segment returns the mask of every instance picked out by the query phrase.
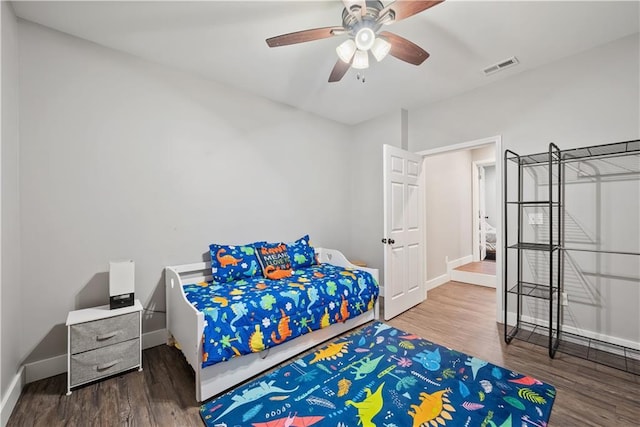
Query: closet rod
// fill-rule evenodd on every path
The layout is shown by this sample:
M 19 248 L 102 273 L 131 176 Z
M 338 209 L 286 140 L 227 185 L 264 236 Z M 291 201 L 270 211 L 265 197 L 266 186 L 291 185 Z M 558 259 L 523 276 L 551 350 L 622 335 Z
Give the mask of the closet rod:
M 626 255 L 638 256 L 640 253 L 636 252 L 613 251 L 603 250 L 582 249 L 578 248 L 562 248 L 562 250 L 567 251 L 580 251 L 584 252 L 601 253 L 613 254 Z

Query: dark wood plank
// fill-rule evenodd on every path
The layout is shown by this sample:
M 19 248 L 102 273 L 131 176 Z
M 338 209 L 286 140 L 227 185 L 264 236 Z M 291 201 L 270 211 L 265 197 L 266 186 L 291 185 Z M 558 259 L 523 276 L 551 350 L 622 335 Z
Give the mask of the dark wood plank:
M 454 282 L 450 282 L 429 292 L 429 299 L 390 321 L 393 326 L 421 336 L 432 341 L 478 357 L 513 370 L 530 375 L 555 386 L 558 394 L 550 418 L 550 426 L 637 426 L 640 418 L 640 377 L 558 352 L 556 359 L 549 359 L 546 348 L 519 341 L 507 346 L 502 339 L 502 328 L 495 320 L 495 289 Z M 145 350 L 143 354 L 144 372 L 134 371 L 75 389 L 71 396 L 66 396 L 66 373 L 29 384 L 25 387 L 7 426 L 203 426 L 194 392 L 194 374 L 178 350 L 164 345 Z

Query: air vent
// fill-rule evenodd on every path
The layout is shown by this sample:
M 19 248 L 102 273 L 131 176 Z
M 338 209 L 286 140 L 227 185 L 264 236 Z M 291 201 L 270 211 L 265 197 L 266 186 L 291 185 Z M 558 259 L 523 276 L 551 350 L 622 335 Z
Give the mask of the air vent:
M 487 67 L 483 70 L 486 75 L 490 75 L 502 70 L 516 65 L 520 62 L 518 60 L 515 56 L 504 60 L 500 62 Z

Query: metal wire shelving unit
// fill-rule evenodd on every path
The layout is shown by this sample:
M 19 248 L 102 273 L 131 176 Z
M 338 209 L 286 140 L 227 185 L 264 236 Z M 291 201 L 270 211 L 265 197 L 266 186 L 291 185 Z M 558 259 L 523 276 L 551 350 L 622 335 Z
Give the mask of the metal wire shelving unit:
M 504 339 L 507 344 L 516 338 L 547 347 L 551 359 L 558 351 L 640 375 L 640 349 L 612 343 L 583 334 L 563 330 L 563 299 L 565 295 L 565 261 L 571 263 L 572 253 L 591 253 L 595 257 L 630 257 L 630 263 L 638 263 L 640 252 L 633 250 L 620 250 L 602 247 L 599 242 L 575 242 L 573 238 L 566 239 L 566 233 L 572 234 L 571 216 L 565 216 L 565 188 L 568 183 L 593 183 L 598 186 L 609 181 L 640 180 L 640 140 L 629 141 L 565 150 L 560 150 L 554 143 L 550 144 L 548 152 L 529 155 L 520 155 L 510 150 L 505 151 L 503 173 L 505 202 L 504 211 L 504 261 L 503 265 Z M 525 299 L 534 301 L 533 306 L 543 308 L 544 317 L 530 321 L 531 317 L 523 316 L 523 303 Z M 535 177 L 535 188 L 544 188 L 546 192 L 526 194 L 524 181 L 526 175 Z M 640 285 L 640 276 L 625 279 Z M 523 230 L 527 224 L 536 231 L 526 234 Z M 538 169 L 544 172 L 530 172 Z
M 555 144 L 550 143 L 548 153 L 522 156 L 510 150 L 505 150 L 503 170 L 505 174 L 504 185 L 504 194 L 507 199 L 504 209 L 504 238 L 505 244 L 503 268 L 505 281 L 504 292 L 505 311 L 504 318 L 504 336 L 507 343 L 521 336 L 524 327 L 529 326 L 522 320 L 523 298 L 535 298 L 548 302 L 548 316 L 546 320 L 549 357 L 554 357 L 559 345 L 562 309 L 560 303 L 562 280 L 562 258 L 560 249 L 562 245 L 561 233 L 562 227 L 562 172 L 560 150 Z M 525 199 L 525 178 L 524 169 L 541 166 L 546 164 L 548 175 L 548 187 L 545 199 Z M 546 280 L 526 279 L 523 264 L 526 251 L 545 253 L 548 258 Z M 549 233 L 545 236 L 533 235 L 525 237 L 523 224 L 527 207 L 539 208 L 544 207 L 547 211 L 533 217 L 534 223 L 538 217 L 542 223 L 546 221 L 549 225 Z M 517 197 L 511 201 L 508 197 L 511 193 L 510 180 L 508 179 L 509 169 L 514 165 L 517 169 Z M 509 327 L 509 294 L 516 296 L 515 326 Z M 516 240 L 510 238 L 510 210 L 513 206 L 516 211 Z M 509 274 L 509 258 L 514 251 L 516 259 L 516 275 L 512 278 Z

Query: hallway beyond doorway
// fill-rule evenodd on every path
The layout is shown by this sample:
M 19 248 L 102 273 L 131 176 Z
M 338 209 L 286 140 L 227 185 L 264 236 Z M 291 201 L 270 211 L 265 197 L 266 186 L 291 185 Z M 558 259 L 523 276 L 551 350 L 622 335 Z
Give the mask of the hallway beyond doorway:
M 471 284 L 496 288 L 497 280 L 496 272 L 497 272 L 495 261 L 487 260 L 482 260 L 484 261 L 472 262 L 454 268 L 449 271 L 450 280 Z
M 495 276 L 496 272 L 496 262 L 493 260 L 485 260 L 477 262 L 472 262 L 458 267 L 454 270 L 476 273 L 491 275 Z

